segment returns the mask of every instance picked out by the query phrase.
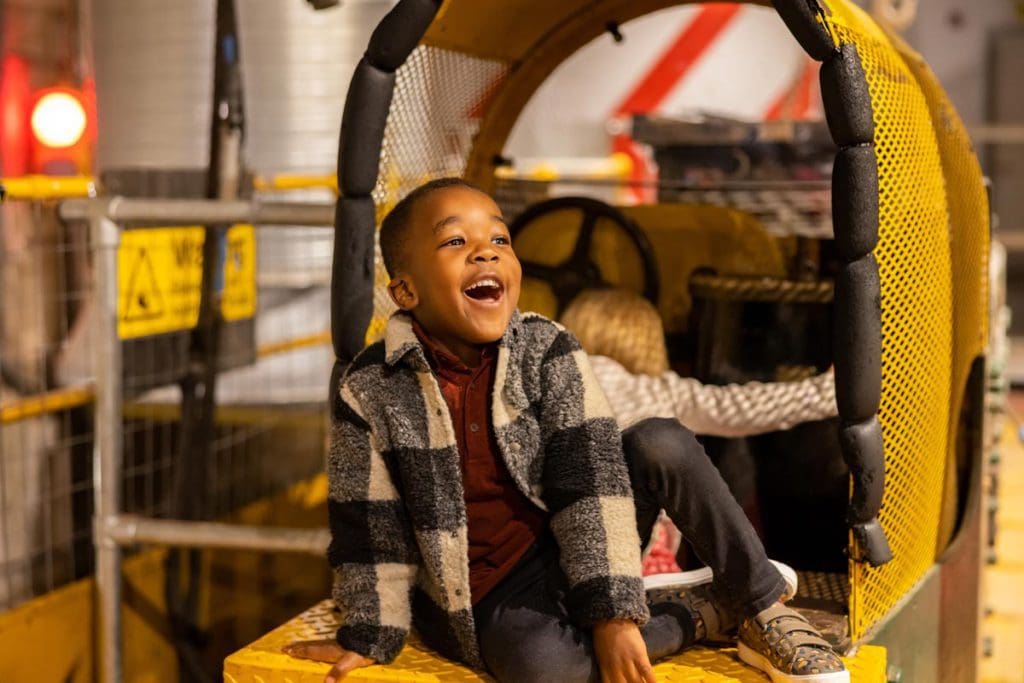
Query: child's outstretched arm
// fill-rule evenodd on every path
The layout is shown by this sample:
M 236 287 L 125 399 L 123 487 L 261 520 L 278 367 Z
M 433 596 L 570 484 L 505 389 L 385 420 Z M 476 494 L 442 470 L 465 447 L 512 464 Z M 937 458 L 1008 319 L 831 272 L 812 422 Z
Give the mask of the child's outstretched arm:
M 612 359 L 597 356 L 593 361 L 600 382 L 610 399 L 620 423 L 630 424 L 648 417 L 674 417 L 694 433 L 713 436 L 739 437 L 786 429 L 801 423 L 825 419 L 837 415 L 834 375 L 831 371 L 803 380 L 787 382 L 752 382 L 723 385 L 706 385 L 695 379 L 668 372 L 655 376 L 633 374 Z
M 343 383 L 339 397 L 332 408 L 331 439 L 327 468 L 329 484 L 328 509 L 332 539 L 328 551 L 328 559 L 335 573 L 333 596 L 342 613 L 343 623 L 337 633 L 337 641 L 344 649 L 383 663 L 391 662 L 402 648 L 411 623 L 410 597 L 419 564 L 416 546 L 404 506 L 377 444 L 377 440 L 356 397 Z
M 633 494 L 623 454 L 619 429 L 578 340 L 559 326 L 558 333 L 545 353 L 541 369 L 543 392 L 540 414 L 544 460 L 542 497 L 551 514 L 551 528 L 560 547 L 561 563 L 570 584 L 568 603 L 572 616 L 584 626 L 611 619 L 627 619 L 643 625 L 649 618 L 641 574 L 640 540 L 637 532 Z

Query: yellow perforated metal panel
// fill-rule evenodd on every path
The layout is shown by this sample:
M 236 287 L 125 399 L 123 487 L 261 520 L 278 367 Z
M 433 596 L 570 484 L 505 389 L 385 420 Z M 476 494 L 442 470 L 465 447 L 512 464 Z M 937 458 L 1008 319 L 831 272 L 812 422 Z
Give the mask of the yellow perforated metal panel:
M 948 441 L 952 335 L 951 272 L 946 195 L 937 143 L 927 102 L 915 78 L 887 38 L 860 9 L 842 0 L 829 0 L 829 25 L 840 42 L 856 44 L 872 99 L 879 181 L 879 243 L 875 251 L 880 269 L 882 320 L 882 399 L 879 414 L 885 440 L 886 490 L 879 519 L 888 537 L 895 559 L 879 568 L 851 562 L 850 618 L 853 638 L 860 639 L 912 588 L 934 561 Z
M 333 637 L 338 622 L 329 601 L 323 601 L 224 660 L 224 678 L 227 683 L 321 683 L 329 667 L 325 664 L 292 658 L 281 651 L 285 645 L 296 641 Z M 471 682 L 494 681 L 491 677 L 439 657 L 413 637 L 392 665 L 358 669 L 345 678 L 346 683 L 411 682 Z M 655 673 L 659 683 L 764 683 L 768 677 L 743 664 L 738 658 L 734 648 L 716 649 L 697 647 L 655 665 Z M 854 657 L 843 658 L 854 683 L 885 683 L 886 648 L 868 646 L 860 648 Z
M 953 349 L 951 391 L 951 414 L 943 511 L 939 534 L 937 551 L 941 552 L 949 541 L 955 519 L 957 496 L 955 457 L 956 432 L 967 380 L 973 360 L 985 351 L 988 334 L 988 290 L 989 206 L 981 169 L 963 124 L 932 71 L 920 56 L 895 36 L 892 41 L 922 89 L 928 105 L 937 139 L 946 187 L 949 219 L 953 284 Z

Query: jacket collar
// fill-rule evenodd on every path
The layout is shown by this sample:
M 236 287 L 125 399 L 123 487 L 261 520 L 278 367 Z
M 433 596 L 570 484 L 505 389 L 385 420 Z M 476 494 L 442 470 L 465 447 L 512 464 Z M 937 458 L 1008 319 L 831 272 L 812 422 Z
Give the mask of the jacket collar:
M 386 326 L 384 338 L 385 352 L 385 363 L 393 367 L 403 360 L 413 368 L 421 371 L 429 368 L 424 349 L 414 332 L 412 315 L 404 311 L 396 311 L 389 319 Z M 515 309 L 505 332 L 498 343 L 499 349 L 503 347 L 510 350 L 515 348 L 515 339 L 519 336 L 522 323 L 519 311 Z

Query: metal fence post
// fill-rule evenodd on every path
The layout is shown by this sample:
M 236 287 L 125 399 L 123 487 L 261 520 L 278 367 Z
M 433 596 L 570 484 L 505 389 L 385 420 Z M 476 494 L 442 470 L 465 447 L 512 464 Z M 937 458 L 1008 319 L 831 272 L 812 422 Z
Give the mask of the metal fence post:
M 109 532 L 109 528 L 121 510 L 121 475 L 123 454 L 122 389 L 122 354 L 117 325 L 118 281 L 118 248 L 120 241 L 120 227 L 103 212 L 89 218 L 93 253 L 95 320 L 94 340 L 96 400 L 94 462 L 94 530 L 96 561 L 96 599 L 99 628 L 97 645 L 100 680 L 104 683 L 120 683 L 122 678 L 121 637 L 121 548 Z

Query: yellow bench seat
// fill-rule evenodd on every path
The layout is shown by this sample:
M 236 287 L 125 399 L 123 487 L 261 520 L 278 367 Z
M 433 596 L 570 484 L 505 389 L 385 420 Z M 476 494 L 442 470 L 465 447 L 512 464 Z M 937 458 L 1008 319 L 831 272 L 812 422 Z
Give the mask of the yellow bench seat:
M 333 637 L 338 622 L 330 600 L 324 600 L 227 658 L 224 665 L 224 680 L 228 683 L 321 683 L 329 668 L 326 664 L 296 659 L 282 653 L 282 647 L 296 641 Z M 387 666 L 375 666 L 357 670 L 346 677 L 346 683 L 415 682 L 473 682 L 494 681 L 490 676 L 455 663 L 436 654 L 413 636 L 395 661 Z M 656 678 L 663 683 L 701 683 L 766 682 L 768 677 L 741 663 L 734 648 L 719 648 L 695 647 L 655 665 Z M 884 647 L 862 646 L 853 657 L 844 658 L 854 683 L 885 683 L 886 656 Z

